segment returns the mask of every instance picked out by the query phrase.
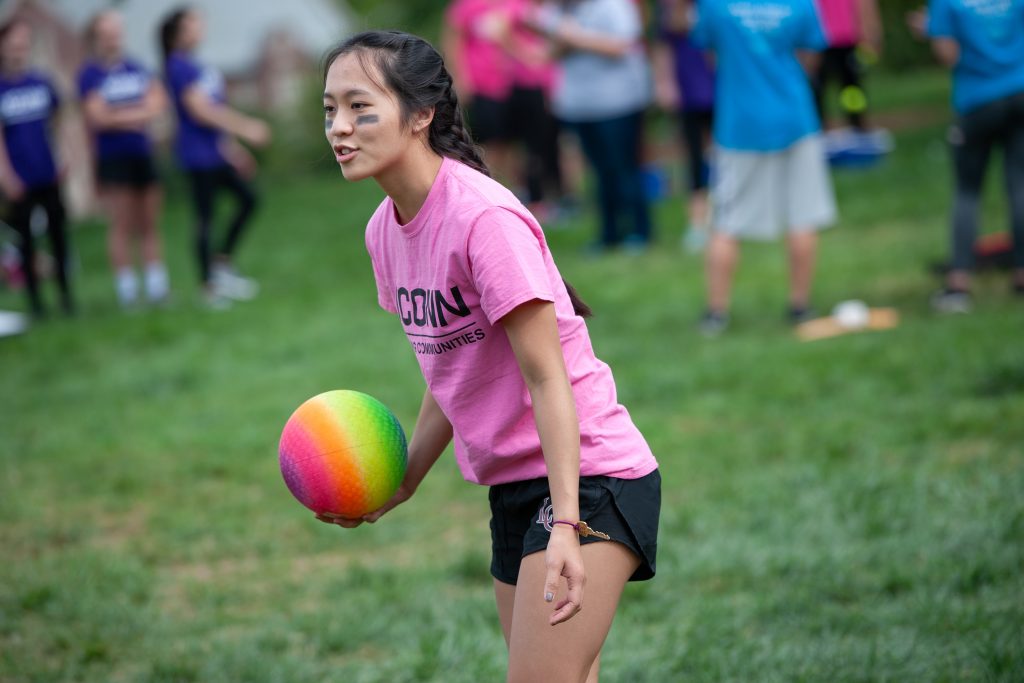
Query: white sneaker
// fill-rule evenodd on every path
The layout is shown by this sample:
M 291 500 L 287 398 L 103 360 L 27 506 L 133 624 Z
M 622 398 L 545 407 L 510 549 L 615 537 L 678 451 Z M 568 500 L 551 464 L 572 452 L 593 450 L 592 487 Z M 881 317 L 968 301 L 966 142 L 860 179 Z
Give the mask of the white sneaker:
M 213 290 L 217 295 L 231 299 L 241 301 L 251 300 L 257 296 L 259 289 L 259 285 L 255 280 L 241 276 L 230 266 L 223 265 L 218 265 L 213 267 L 211 278 Z
M 221 311 L 231 308 L 232 304 L 232 300 L 213 290 L 203 292 L 203 303 L 208 310 Z
M 696 254 L 701 252 L 705 249 L 708 239 L 708 230 L 705 228 L 700 228 L 691 226 L 685 231 L 682 241 L 682 245 L 685 251 L 689 253 Z

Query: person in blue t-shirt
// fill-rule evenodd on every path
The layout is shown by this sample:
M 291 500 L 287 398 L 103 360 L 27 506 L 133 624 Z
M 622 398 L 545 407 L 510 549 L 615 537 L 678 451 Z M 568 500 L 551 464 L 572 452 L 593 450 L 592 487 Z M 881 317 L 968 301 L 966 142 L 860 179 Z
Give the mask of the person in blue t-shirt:
M 1004 153 L 1004 170 L 1013 242 L 1013 289 L 1019 295 L 1024 295 L 1024 0 L 932 0 L 929 7 L 927 29 L 938 59 L 953 69 L 953 104 L 959 118 L 951 133 L 956 181 L 956 191 L 952 220 L 952 262 L 944 288 L 932 298 L 933 307 L 942 312 L 968 312 L 971 306 L 970 291 L 982 185 L 992 147 L 1001 146 Z
M 158 223 L 162 202 L 162 194 L 147 128 L 166 108 L 166 95 L 158 80 L 136 62 L 123 55 L 123 29 L 120 15 L 111 9 L 97 15 L 89 22 L 85 37 L 92 56 L 82 67 L 78 76 L 78 89 L 86 122 L 93 133 L 97 184 L 109 218 L 108 250 L 115 277 L 115 290 L 121 307 L 130 307 L 138 303 L 139 285 L 133 265 L 132 246 L 137 241 L 144 263 L 144 280 L 147 299 L 152 303 L 163 303 L 170 293 L 167 270 L 164 264 Z
M 692 40 L 697 46 L 712 50 L 716 58 L 716 86 L 714 136 L 716 152 L 712 192 L 713 232 L 707 251 L 708 304 L 700 328 L 709 337 L 720 333 L 727 327 L 732 277 L 739 254 L 739 239 L 770 239 L 786 231 L 790 263 L 789 319 L 795 324 L 810 317 L 810 294 L 817 248 L 817 231 L 833 223 L 836 217 L 835 203 L 811 88 L 801 58 L 811 67 L 826 43 L 812 0 L 700 0 Z
M 46 75 L 30 69 L 29 62 L 32 38 L 31 27 L 26 23 L 16 20 L 0 29 L 0 124 L 2 128 L 0 139 L 0 188 L 9 203 L 8 223 L 19 234 L 22 265 L 31 313 L 38 318 L 47 313 L 39 291 L 34 240 L 31 222 L 33 211 L 39 206 L 45 213 L 63 311 L 69 315 L 73 313 L 74 307 L 67 270 L 68 244 L 65 225 L 66 214 L 60 191 L 58 169 L 51 146 L 50 132 L 59 106 L 58 96 L 50 80 Z
M 240 276 L 232 265 L 232 256 L 255 205 L 255 196 L 249 182 L 257 168 L 252 156 L 236 139 L 242 140 L 254 146 L 263 146 L 270 141 L 270 130 L 266 123 L 237 111 L 226 104 L 223 77 L 215 70 L 198 62 L 194 55 L 203 38 L 204 28 L 201 15 L 194 9 L 182 8 L 172 12 L 163 21 L 160 31 L 166 77 L 178 119 L 178 131 L 175 148 L 179 162 L 190 177 L 197 218 L 197 258 L 207 304 L 212 308 L 225 308 L 232 300 L 252 299 L 258 290 L 254 280 Z M 216 194 L 221 188 L 232 192 L 238 200 L 238 208 L 230 222 L 227 236 L 215 253 L 212 244 L 212 213 Z

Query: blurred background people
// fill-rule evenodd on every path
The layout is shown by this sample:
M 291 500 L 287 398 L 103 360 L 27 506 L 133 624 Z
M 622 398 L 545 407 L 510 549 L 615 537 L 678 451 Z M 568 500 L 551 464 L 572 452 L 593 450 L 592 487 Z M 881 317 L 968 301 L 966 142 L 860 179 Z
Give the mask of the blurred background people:
M 883 33 L 877 4 L 877 0 L 816 0 L 817 8 L 825 35 L 827 46 L 822 54 L 821 63 L 812 79 L 818 113 L 824 126 L 827 119 L 825 100 L 826 91 L 831 81 L 835 80 L 839 86 L 837 102 L 848 126 L 859 132 L 866 131 L 866 114 L 868 102 L 863 83 L 865 67 L 862 54 L 872 61 L 880 56 L 883 44 Z
M 703 51 L 693 45 L 689 37 L 690 16 L 695 10 L 695 0 L 660 0 L 658 7 L 658 22 L 661 41 L 656 48 L 655 57 L 658 73 L 656 83 L 659 105 L 668 110 L 677 111 L 686 155 L 686 170 L 689 192 L 687 203 L 688 224 L 684 237 L 684 246 L 693 253 L 704 248 L 708 238 L 711 217 L 708 193 L 710 171 L 707 152 L 711 144 L 714 104 L 714 73 Z
M 811 0 L 751 0 L 741 3 L 701 3 L 692 35 L 695 44 L 713 50 L 716 57 L 716 89 L 714 135 L 716 147 L 712 194 L 714 226 L 707 254 L 707 308 L 699 327 L 708 337 L 722 333 L 728 324 L 732 280 L 739 255 L 739 239 L 772 239 L 784 230 L 788 245 L 790 277 L 788 319 L 795 324 L 810 318 L 810 296 L 817 250 L 817 231 L 836 220 L 835 203 L 811 87 L 798 55 L 813 66 L 816 55 L 810 52 L 825 49 L 825 39 Z
M 510 153 L 510 99 L 513 88 L 513 71 L 511 35 L 513 8 L 508 0 L 453 0 L 446 9 L 442 37 L 442 48 L 461 103 L 465 108 L 471 134 L 475 142 L 484 148 L 487 163 L 498 179 L 507 185 L 514 185 L 516 176 Z
M 510 11 L 511 24 L 507 44 L 511 64 L 512 88 L 508 103 L 509 132 L 513 141 L 522 143 L 524 155 L 521 175 L 525 190 L 524 200 L 532 213 L 543 223 L 547 220 L 557 219 L 566 198 L 559 147 L 559 127 L 550 107 L 551 95 L 559 77 L 558 69 L 547 41 L 526 26 L 525 21 L 540 3 L 533 0 L 504 0 Z
M 584 154 L 596 176 L 595 193 L 600 212 L 600 233 L 594 249 L 605 250 L 622 245 L 632 250 L 644 250 L 651 240 L 651 218 L 641 170 L 643 115 L 652 97 L 649 67 L 642 39 L 643 27 L 639 10 L 633 0 L 560 0 L 531 14 L 528 20 L 532 27 L 548 38 L 558 56 L 562 73 L 553 96 L 554 114 L 578 135 Z
M 968 312 L 971 308 L 971 273 L 975 265 L 975 251 L 983 181 L 993 147 L 1001 147 L 1003 152 L 1004 180 L 1009 208 L 1012 240 L 1012 286 L 1017 295 L 1024 296 L 1024 0 L 969 2 L 962 0 L 932 0 L 928 9 L 927 31 L 937 58 L 953 70 L 953 105 L 959 118 L 951 133 L 956 186 L 951 233 L 952 262 L 944 288 L 932 298 L 933 307 L 940 312 Z
M 115 278 L 115 289 L 119 305 L 127 308 L 137 304 L 140 296 L 139 279 L 135 272 L 133 250 L 137 247 L 142 258 L 145 295 L 149 303 L 163 303 L 169 295 L 169 274 L 163 260 L 161 238 L 158 225 L 162 202 L 162 193 L 147 127 L 166 107 L 166 96 L 158 80 L 136 62 L 123 54 L 123 32 L 121 16 L 109 9 L 97 15 L 87 25 L 85 41 L 91 55 L 79 72 L 78 83 L 84 118 L 94 137 L 97 185 L 108 219 L 108 251 Z
M 37 318 L 45 316 L 46 310 L 40 291 L 33 227 L 33 213 L 38 208 L 44 212 L 62 310 L 69 316 L 75 311 L 68 269 L 69 246 L 66 230 L 66 214 L 59 184 L 59 172 L 51 142 L 59 105 L 58 95 L 48 76 L 29 67 L 33 33 L 27 23 L 16 21 L 0 28 L 0 122 L 4 130 L 0 143 L 0 186 L 9 204 L 8 224 L 18 233 L 24 282 L 31 314 Z
M 256 161 L 238 139 L 255 146 L 266 145 L 270 139 L 270 130 L 266 123 L 229 107 L 225 100 L 223 77 L 217 71 L 198 62 L 194 54 L 205 36 L 201 13 L 191 8 L 181 8 L 169 14 L 161 24 L 160 35 L 166 78 L 179 122 L 175 147 L 179 163 L 189 176 L 197 218 L 196 233 L 196 252 L 205 299 L 208 306 L 215 309 L 226 308 L 232 300 L 252 299 L 259 292 L 255 280 L 241 276 L 234 266 L 233 257 L 257 201 L 250 182 L 257 169 Z M 229 222 L 226 236 L 214 252 L 212 222 L 215 199 L 221 190 L 226 190 L 235 196 L 237 207 Z

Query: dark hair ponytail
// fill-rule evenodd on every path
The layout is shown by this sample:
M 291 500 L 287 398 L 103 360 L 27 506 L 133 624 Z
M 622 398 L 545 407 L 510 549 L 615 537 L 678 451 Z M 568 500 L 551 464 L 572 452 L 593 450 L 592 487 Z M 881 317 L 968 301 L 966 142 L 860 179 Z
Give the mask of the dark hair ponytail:
M 331 65 L 339 58 L 348 54 L 357 54 L 370 78 L 381 77 L 384 82 L 377 84 L 393 94 L 399 104 L 403 126 L 408 125 L 415 114 L 426 109 L 433 109 L 433 116 L 427 135 L 430 149 L 440 156 L 454 159 L 490 177 L 480 149 L 470 135 L 451 77 L 440 54 L 429 42 L 415 35 L 397 31 L 365 31 L 352 36 L 328 52 L 323 59 L 322 77 L 325 84 Z M 591 310 L 580 298 L 573 287 L 563 280 L 576 314 L 585 317 L 591 316 Z M 368 59 L 374 68 L 366 68 Z
M 159 28 L 159 38 L 162 56 L 165 63 L 173 52 L 178 39 L 182 23 L 192 9 L 184 5 L 172 11 L 166 15 Z

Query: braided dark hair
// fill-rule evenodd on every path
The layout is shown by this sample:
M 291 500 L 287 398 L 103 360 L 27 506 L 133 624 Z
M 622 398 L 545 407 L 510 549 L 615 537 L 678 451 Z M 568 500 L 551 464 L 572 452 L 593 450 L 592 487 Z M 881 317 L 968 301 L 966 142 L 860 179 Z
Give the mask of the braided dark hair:
M 433 117 L 428 130 L 428 143 L 432 151 L 440 156 L 454 159 L 490 177 L 480 149 L 472 139 L 450 75 L 440 54 L 429 42 L 415 35 L 397 31 L 365 31 L 352 36 L 328 52 L 323 59 L 322 76 L 325 85 L 330 67 L 339 57 L 356 53 L 369 77 L 380 76 L 384 82 L 377 85 L 394 94 L 399 104 L 403 126 L 407 126 L 416 114 L 426 109 L 433 109 Z M 576 314 L 585 317 L 591 316 L 591 309 L 580 298 L 573 287 L 563 280 Z M 368 61 L 374 68 L 367 68 Z
M 166 63 L 170 56 L 173 52 L 178 39 L 182 24 L 187 16 L 191 13 L 192 8 L 188 6 L 181 6 L 176 8 L 167 14 L 162 21 L 159 28 L 159 41 L 164 62 Z

